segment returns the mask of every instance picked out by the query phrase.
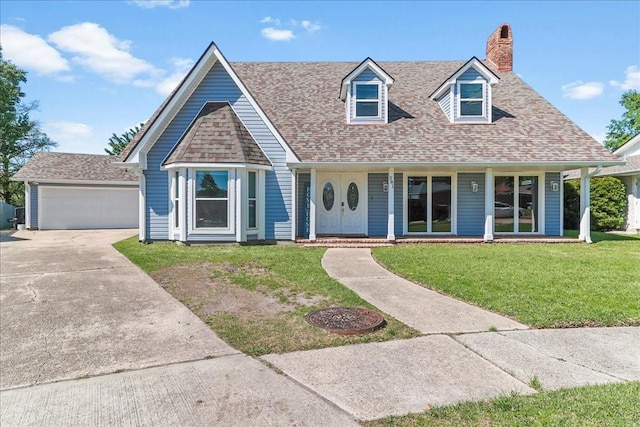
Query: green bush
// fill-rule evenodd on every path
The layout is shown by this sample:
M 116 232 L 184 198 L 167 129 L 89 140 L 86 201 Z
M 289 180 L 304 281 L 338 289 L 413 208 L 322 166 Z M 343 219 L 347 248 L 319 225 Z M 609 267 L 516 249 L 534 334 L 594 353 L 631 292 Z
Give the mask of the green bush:
M 590 196 L 591 200 L 591 229 L 595 231 L 604 231 L 620 229 L 625 222 L 626 218 L 627 208 L 626 187 L 624 183 L 618 179 L 613 177 L 605 177 L 601 178 L 596 178 L 591 180 Z M 564 188 L 565 192 L 564 209 L 565 213 L 564 220 L 564 227 L 567 229 L 579 229 L 580 213 L 579 211 L 580 203 L 579 193 L 580 189 L 580 184 L 579 180 L 571 180 L 565 182 Z

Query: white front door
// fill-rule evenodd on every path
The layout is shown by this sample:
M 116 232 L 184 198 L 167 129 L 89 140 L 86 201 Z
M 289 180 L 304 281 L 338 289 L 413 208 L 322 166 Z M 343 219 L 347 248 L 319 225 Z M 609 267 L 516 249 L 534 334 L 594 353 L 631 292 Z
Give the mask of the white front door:
M 316 224 L 317 234 L 334 235 L 366 235 L 366 216 L 367 210 L 366 203 L 367 199 L 366 188 L 366 174 L 356 173 L 339 173 L 323 174 L 319 173 L 317 181 L 317 198 L 316 205 L 317 219 Z

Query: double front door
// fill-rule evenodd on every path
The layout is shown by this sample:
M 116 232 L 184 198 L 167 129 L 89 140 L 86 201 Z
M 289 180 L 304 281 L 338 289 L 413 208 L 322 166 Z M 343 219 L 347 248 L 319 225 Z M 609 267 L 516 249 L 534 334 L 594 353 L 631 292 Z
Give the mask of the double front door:
M 317 173 L 316 208 L 317 219 L 316 230 L 317 234 L 330 235 L 366 235 L 366 203 L 367 199 L 366 174 L 352 173 Z

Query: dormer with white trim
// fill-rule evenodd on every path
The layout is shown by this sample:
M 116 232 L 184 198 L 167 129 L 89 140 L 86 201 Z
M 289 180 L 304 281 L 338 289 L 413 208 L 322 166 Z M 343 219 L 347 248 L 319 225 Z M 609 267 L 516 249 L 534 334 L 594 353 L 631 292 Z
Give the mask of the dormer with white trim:
M 474 56 L 468 61 L 451 76 L 437 89 L 429 97 L 437 102 L 448 119 L 452 123 L 492 123 L 492 87 L 500 81 L 499 77 Z
M 367 58 L 342 79 L 340 94 L 340 99 L 345 102 L 346 119 L 348 124 L 388 124 L 388 90 L 395 80 L 370 58 Z

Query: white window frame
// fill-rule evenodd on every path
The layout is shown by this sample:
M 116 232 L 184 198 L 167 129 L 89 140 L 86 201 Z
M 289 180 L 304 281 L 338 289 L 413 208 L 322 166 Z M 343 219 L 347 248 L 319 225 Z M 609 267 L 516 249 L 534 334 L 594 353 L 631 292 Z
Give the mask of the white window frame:
M 463 80 L 461 81 L 457 81 L 457 113 L 456 118 L 485 118 L 487 110 L 486 89 L 487 91 L 486 82 L 482 81 L 472 80 Z M 463 115 L 461 111 L 461 106 L 463 101 L 482 101 L 482 114 L 478 115 Z M 461 92 L 461 86 L 469 84 L 478 84 L 482 86 L 482 98 L 467 98 L 463 99 Z
M 438 173 L 436 172 L 426 173 L 423 171 L 410 171 L 403 173 L 403 234 L 412 236 L 431 235 L 457 235 L 457 173 L 449 172 Z M 409 206 L 408 193 L 408 177 L 422 177 L 427 178 L 427 216 L 426 220 L 427 224 L 427 232 L 408 232 L 408 224 Z M 447 232 L 432 232 L 432 220 L 433 188 L 432 179 L 435 177 L 451 177 L 451 231 Z
M 252 234 L 257 233 L 260 226 L 259 215 L 260 217 L 260 196 L 259 192 L 260 188 L 259 184 L 260 176 L 259 172 L 256 170 L 247 170 L 247 181 L 246 198 L 247 202 L 246 217 L 245 219 L 246 223 L 246 229 Z M 252 200 L 255 202 L 255 226 L 252 227 L 250 224 L 250 211 L 249 207 Z M 254 190 L 255 192 L 254 197 L 250 197 L 250 177 L 253 173 L 255 177 L 255 186 Z
M 495 172 L 493 179 L 494 205 L 493 209 L 494 235 L 508 236 L 513 235 L 545 235 L 545 202 L 546 198 L 545 191 L 545 185 L 546 173 L 534 172 L 521 172 L 517 173 L 505 172 Z M 517 221 L 516 212 L 519 212 L 519 181 L 521 177 L 537 177 L 538 181 L 538 231 L 532 232 L 519 232 L 519 221 Z M 496 178 L 505 176 L 514 177 L 514 230 L 513 232 L 501 232 L 495 231 L 496 224 L 495 223 L 495 182 Z M 516 181 L 518 185 L 515 185 Z
M 189 197 L 190 218 L 191 218 L 189 229 L 190 233 L 197 234 L 233 234 L 235 227 L 234 221 L 235 215 L 235 193 L 236 177 L 235 170 L 224 168 L 195 168 L 191 169 L 190 178 L 191 197 Z M 227 200 L 227 227 L 197 227 L 196 210 L 196 205 L 198 200 Z M 198 198 L 196 194 L 197 192 L 197 172 L 227 172 L 227 198 Z
M 353 106 L 353 119 L 357 121 L 358 120 L 378 120 L 382 118 L 382 85 L 380 81 L 366 82 L 353 82 L 353 99 L 354 97 Z M 358 102 L 371 102 L 369 103 L 377 102 L 378 106 L 377 116 L 357 116 L 357 106 Z M 376 85 L 378 88 L 378 96 L 376 100 L 370 99 L 364 99 L 360 100 L 356 97 L 358 92 L 357 87 L 363 85 L 361 86 L 372 85 Z

